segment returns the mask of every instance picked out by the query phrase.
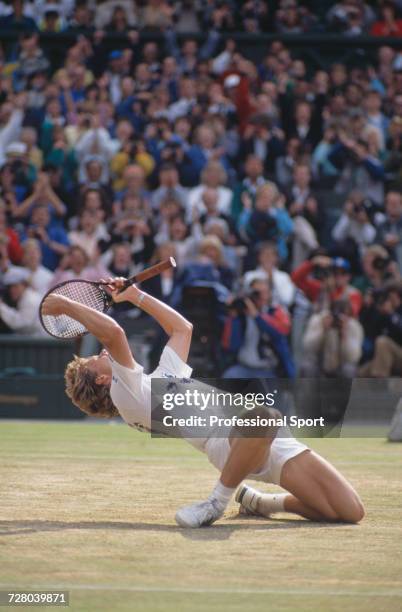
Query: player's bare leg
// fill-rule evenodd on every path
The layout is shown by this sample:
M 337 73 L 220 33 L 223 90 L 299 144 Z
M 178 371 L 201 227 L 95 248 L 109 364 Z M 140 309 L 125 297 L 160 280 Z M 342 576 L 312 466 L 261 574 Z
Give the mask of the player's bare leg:
M 290 460 L 283 466 L 280 485 L 289 493 L 277 494 L 262 494 L 250 487 L 244 486 L 239 489 L 236 498 L 245 509 L 263 516 L 269 516 L 275 512 L 288 512 L 298 514 L 308 519 L 316 521 L 327 521 L 356 523 L 363 519 L 364 510 L 361 500 L 349 482 L 327 461 L 312 451 L 305 451 Z

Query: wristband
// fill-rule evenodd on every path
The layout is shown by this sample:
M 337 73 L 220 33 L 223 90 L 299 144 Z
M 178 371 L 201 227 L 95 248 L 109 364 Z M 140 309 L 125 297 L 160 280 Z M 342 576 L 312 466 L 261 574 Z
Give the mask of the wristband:
M 137 301 L 136 302 L 136 307 L 140 307 L 140 306 L 142 303 L 145 297 L 145 294 L 143 293 L 141 293 Z

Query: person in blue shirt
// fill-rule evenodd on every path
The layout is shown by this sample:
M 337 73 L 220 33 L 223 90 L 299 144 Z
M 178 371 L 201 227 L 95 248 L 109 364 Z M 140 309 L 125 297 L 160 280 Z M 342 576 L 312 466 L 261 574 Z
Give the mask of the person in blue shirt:
M 29 225 L 22 235 L 22 242 L 28 238 L 35 238 L 39 241 L 42 253 L 42 262 L 45 267 L 53 271 L 57 268 L 60 258 L 68 251 L 69 242 L 66 230 L 60 224 L 52 223 L 48 205 L 44 204 L 39 204 L 33 207 Z
M 245 197 L 243 202 L 244 208 L 238 219 L 238 230 L 241 237 L 247 242 L 255 246 L 262 242 L 269 240 L 274 241 L 277 246 L 279 256 L 281 260 L 286 260 L 288 253 L 287 240 L 293 230 L 293 222 L 284 206 L 284 200 L 274 183 L 267 182 L 257 189 L 254 207 L 250 197 Z

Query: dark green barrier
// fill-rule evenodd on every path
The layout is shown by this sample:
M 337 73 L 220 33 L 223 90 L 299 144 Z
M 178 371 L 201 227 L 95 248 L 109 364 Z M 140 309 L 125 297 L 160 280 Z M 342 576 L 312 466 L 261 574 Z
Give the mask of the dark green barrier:
M 18 371 L 10 371 L 7 377 L 7 371 L 0 376 L 0 418 L 49 419 L 81 419 L 86 416 L 75 407 L 64 393 L 64 381 L 62 375 L 18 375 Z
M 37 374 L 57 374 L 62 375 L 66 365 L 71 358 L 74 352 L 78 352 L 76 345 L 73 341 L 58 340 L 49 338 L 41 338 L 11 334 L 0 335 L 0 372 L 7 368 L 23 368 L 30 367 L 34 369 Z

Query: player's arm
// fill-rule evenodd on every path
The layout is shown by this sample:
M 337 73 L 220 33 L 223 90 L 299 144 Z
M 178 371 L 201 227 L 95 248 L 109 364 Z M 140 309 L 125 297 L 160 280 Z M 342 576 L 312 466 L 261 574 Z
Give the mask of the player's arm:
M 110 317 L 89 307 L 62 296 L 55 294 L 50 294 L 46 299 L 42 308 L 42 314 L 57 316 L 64 314 L 81 323 L 89 332 L 95 336 L 98 340 L 107 350 L 115 361 L 121 365 L 128 368 L 133 368 L 135 364 L 124 330 Z
M 169 306 L 133 285 L 119 294 L 116 288 L 112 293 L 115 302 L 128 301 L 132 303 L 154 318 L 161 326 L 170 338 L 168 344 L 185 363 L 188 357 L 191 341 L 193 325 L 180 314 Z M 117 288 L 124 282 L 119 279 L 114 279 L 113 286 Z

